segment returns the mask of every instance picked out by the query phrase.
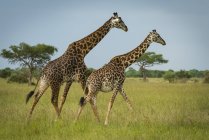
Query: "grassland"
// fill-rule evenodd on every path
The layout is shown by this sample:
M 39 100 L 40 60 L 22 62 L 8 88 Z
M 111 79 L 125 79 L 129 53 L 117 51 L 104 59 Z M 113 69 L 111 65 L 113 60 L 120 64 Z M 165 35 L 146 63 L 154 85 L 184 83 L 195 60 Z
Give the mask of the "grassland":
M 82 113 L 80 118 L 77 123 L 74 122 L 76 115 L 79 100 L 82 95 L 82 91 L 80 85 L 76 83 L 71 88 L 66 102 L 63 108 L 62 118 L 56 121 L 55 111 L 50 102 L 50 88 L 43 96 L 35 109 L 34 113 L 30 122 L 27 122 L 27 116 L 33 100 L 29 100 L 29 104 L 25 105 L 25 95 L 34 87 L 24 84 L 8 83 L 4 80 L 0 78 L 0 139 L 19 139 L 24 140 L 37 139 L 51 139 L 55 140 L 59 139 L 82 140 L 82 139 L 89 140 L 102 140 L 109 139 L 107 140 L 118 139 L 122 140 L 143 139 L 143 140 L 152 139 L 194 140 L 209 139 L 209 85 L 200 83 L 184 83 L 169 84 L 161 79 L 153 80 L 153 79 L 145 83 L 138 79 L 126 79 L 124 86 L 125 90 L 133 105 L 134 111 L 130 112 L 126 104 L 120 95 L 118 94 L 110 116 L 110 121 L 108 126 L 103 125 L 111 93 L 99 93 L 97 103 L 100 116 L 102 123 L 97 123 L 92 111 L 90 105 L 87 105 Z M 63 87 L 60 93 L 63 93 Z

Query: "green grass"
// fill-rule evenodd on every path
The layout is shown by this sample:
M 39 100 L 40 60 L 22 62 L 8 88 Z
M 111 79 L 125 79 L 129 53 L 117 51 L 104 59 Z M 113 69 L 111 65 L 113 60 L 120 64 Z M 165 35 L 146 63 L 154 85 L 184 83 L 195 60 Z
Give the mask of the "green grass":
M 0 78 L 0 139 L 13 139 L 17 140 L 44 139 L 64 139 L 79 140 L 83 139 L 88 140 L 92 140 L 96 139 L 101 140 L 105 139 L 112 140 L 118 139 L 122 140 L 143 139 L 156 139 L 193 140 L 209 139 L 209 85 L 200 83 L 180 83 L 170 84 L 160 79 L 152 79 L 145 83 L 138 79 L 125 79 L 124 88 L 134 107 L 134 111 L 130 112 L 122 97 L 118 94 L 111 112 L 108 126 L 104 126 L 104 122 L 108 103 L 112 93 L 99 93 L 97 101 L 101 123 L 97 123 L 89 104 L 84 109 L 77 124 L 75 121 L 79 100 L 82 95 L 82 91 L 80 85 L 76 83 L 72 85 L 62 112 L 62 118 L 56 121 L 56 116 L 55 111 L 50 101 L 51 96 L 50 89 L 44 94 L 35 109 L 32 117 L 29 123 L 26 119 L 33 101 L 32 98 L 26 106 L 25 101 L 25 96 L 34 86 L 29 87 L 25 84 L 8 83 L 4 80 Z M 63 87 L 60 92 L 60 96 L 63 92 Z

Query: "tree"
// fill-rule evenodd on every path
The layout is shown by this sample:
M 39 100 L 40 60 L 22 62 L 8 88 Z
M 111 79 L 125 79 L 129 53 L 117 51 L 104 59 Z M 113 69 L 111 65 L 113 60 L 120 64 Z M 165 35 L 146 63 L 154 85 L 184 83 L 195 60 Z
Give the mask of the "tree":
M 163 76 L 164 79 L 169 81 L 169 83 L 173 83 L 175 80 L 175 72 L 172 70 L 168 70 L 168 72 L 167 70 Z
M 7 81 L 8 82 L 12 82 L 23 83 L 27 83 L 28 82 L 28 78 L 27 78 L 29 74 L 27 73 L 29 73 L 28 68 L 20 68 L 22 69 L 18 68 L 14 70 L 13 71 Z
M 140 70 L 143 76 L 143 80 L 146 81 L 146 67 L 152 67 L 152 66 L 161 64 L 166 63 L 169 61 L 165 59 L 164 59 L 162 55 L 163 54 L 157 54 L 154 52 L 149 52 L 145 53 L 140 57 L 137 59 L 136 64 L 140 67 L 139 70 L 139 72 Z
M 127 73 L 125 73 L 127 77 L 139 77 L 139 72 L 134 69 L 135 68 L 130 67 L 129 68 L 126 72 Z
M 209 71 L 206 71 L 205 74 L 203 82 L 205 83 L 209 83 Z
M 34 46 L 31 46 L 25 43 L 20 43 L 18 46 L 14 45 L 13 45 L 8 48 L 10 48 L 9 50 L 3 49 L 1 52 L 0 56 L 1 56 L 6 59 L 8 59 L 9 63 L 13 64 L 18 63 L 23 67 L 27 67 L 29 69 L 29 73 L 28 82 L 30 86 L 32 81 L 32 76 L 35 69 L 39 67 L 39 68 L 43 66 L 45 64 L 51 59 L 51 55 L 53 55 L 58 50 L 54 47 L 49 45 L 42 44 L 38 44 Z
M 187 78 L 191 78 L 191 75 L 189 74 L 190 73 L 184 70 L 179 70 L 181 71 L 176 72 L 176 78 L 181 79 Z
M 0 71 L 0 77 L 3 78 L 8 78 L 11 74 L 13 70 L 7 67 L 8 68 L 2 69 Z
M 196 77 L 201 78 L 199 77 L 204 77 L 204 73 L 205 72 L 201 71 L 195 69 L 191 69 L 193 70 L 189 70 L 188 72 L 191 77 Z

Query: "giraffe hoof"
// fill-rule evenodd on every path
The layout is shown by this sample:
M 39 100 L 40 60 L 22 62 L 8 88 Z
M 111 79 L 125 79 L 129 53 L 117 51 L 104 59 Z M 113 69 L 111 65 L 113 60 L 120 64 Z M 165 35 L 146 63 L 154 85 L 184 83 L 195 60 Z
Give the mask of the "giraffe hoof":
M 107 126 L 108 124 L 108 122 L 105 122 L 104 125 Z

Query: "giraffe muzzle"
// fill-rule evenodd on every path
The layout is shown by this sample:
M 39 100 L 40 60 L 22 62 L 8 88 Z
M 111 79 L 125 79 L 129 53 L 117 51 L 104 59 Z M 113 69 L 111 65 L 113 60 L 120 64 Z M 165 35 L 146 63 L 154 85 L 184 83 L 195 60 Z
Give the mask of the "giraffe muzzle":
M 128 27 L 126 25 L 124 28 L 125 33 L 126 32 L 128 31 Z

